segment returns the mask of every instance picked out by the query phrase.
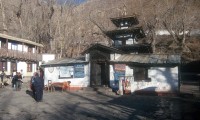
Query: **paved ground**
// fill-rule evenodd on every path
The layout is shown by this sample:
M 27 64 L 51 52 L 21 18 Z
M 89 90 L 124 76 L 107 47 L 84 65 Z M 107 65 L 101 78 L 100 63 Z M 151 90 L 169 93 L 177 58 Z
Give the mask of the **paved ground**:
M 146 96 L 132 95 L 126 96 L 117 96 L 113 95 L 111 96 L 98 92 L 91 91 L 65 92 L 56 91 L 56 92 L 49 93 L 45 91 L 44 94 L 44 98 L 43 102 L 36 103 L 31 96 L 31 92 L 28 87 L 28 84 L 24 83 L 21 91 L 13 91 L 10 85 L 4 88 L 0 88 L 0 120 L 69 120 L 131 120 L 162 120 L 166 119 L 171 120 L 200 120 L 200 103 L 198 100 L 190 99 L 184 99 L 176 97 L 166 97 Z

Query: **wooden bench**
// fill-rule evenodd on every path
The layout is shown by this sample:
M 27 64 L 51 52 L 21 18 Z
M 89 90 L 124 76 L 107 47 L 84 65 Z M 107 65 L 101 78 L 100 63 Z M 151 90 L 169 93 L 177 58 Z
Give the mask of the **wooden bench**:
M 65 82 L 57 82 L 51 83 L 51 86 L 53 90 L 54 92 L 56 87 L 57 87 L 62 89 L 62 93 L 64 90 L 70 90 L 70 85 L 71 81 L 67 81 Z

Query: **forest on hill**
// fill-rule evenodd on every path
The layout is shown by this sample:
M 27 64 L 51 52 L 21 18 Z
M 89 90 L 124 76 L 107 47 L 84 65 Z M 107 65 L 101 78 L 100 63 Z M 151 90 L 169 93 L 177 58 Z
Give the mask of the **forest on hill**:
M 160 54 L 166 53 L 181 54 L 184 61 L 192 61 L 200 59 L 200 21 L 200 0 L 131 0 L 88 0 L 79 4 L 75 4 L 74 0 L 63 0 L 62 4 L 58 4 L 56 0 L 0 0 L 0 33 L 31 40 L 40 43 L 44 45 L 43 53 L 52 53 L 56 54 L 58 58 L 63 57 L 74 57 L 78 56 L 93 43 L 99 43 L 107 45 L 111 45 L 111 40 L 103 32 L 115 29 L 116 28 L 109 19 L 111 18 L 136 15 L 147 36 L 141 41 L 151 44 L 153 49 L 153 53 Z M 165 33 L 167 34 L 160 34 Z

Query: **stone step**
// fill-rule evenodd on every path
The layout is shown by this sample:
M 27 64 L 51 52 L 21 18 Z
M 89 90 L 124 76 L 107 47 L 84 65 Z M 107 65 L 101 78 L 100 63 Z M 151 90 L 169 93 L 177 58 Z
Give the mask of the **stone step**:
M 78 92 L 96 92 L 100 94 L 112 95 L 116 95 L 116 93 L 112 91 L 112 89 L 108 87 L 88 87 L 84 88 Z

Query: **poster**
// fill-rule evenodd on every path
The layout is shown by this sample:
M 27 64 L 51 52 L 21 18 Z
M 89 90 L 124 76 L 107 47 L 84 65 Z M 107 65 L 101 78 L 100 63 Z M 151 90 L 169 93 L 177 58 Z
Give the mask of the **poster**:
M 77 64 L 75 65 L 74 66 L 74 78 L 84 78 L 85 77 L 84 68 L 84 64 Z
M 59 74 L 60 78 L 68 78 L 73 76 L 73 66 L 62 66 L 64 67 L 60 67 L 60 71 Z

